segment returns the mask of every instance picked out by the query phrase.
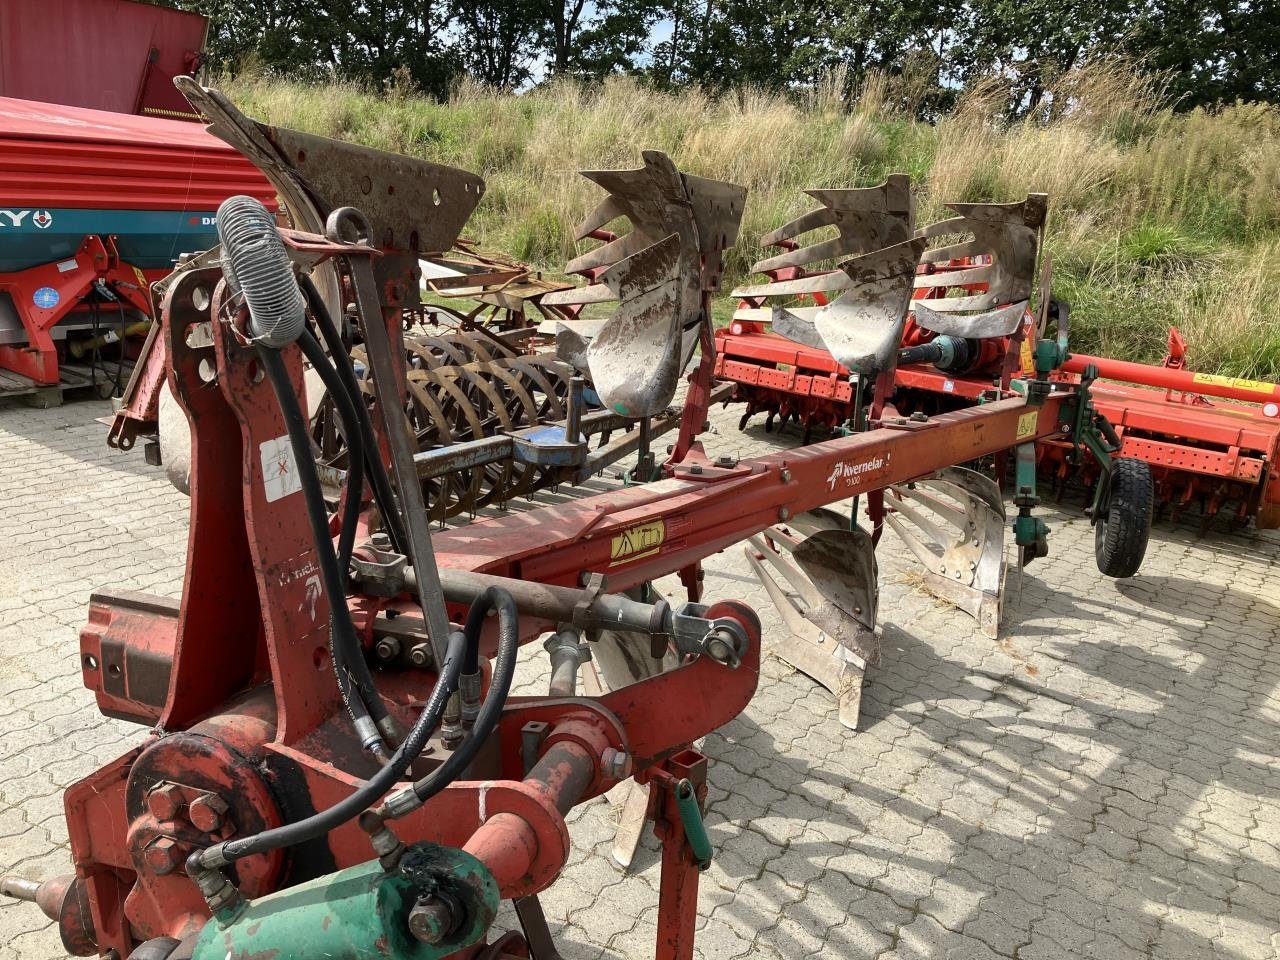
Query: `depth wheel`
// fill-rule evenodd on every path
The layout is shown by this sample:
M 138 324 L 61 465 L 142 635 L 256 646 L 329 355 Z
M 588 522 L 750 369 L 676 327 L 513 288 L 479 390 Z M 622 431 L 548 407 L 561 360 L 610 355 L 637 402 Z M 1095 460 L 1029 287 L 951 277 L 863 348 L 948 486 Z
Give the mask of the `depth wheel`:
M 1137 573 L 1146 552 L 1153 513 L 1154 491 L 1150 467 L 1145 461 L 1133 458 L 1120 458 L 1113 460 L 1106 506 L 1100 512 L 1095 529 L 1095 554 L 1098 568 L 1104 575 L 1115 578 L 1127 578 Z

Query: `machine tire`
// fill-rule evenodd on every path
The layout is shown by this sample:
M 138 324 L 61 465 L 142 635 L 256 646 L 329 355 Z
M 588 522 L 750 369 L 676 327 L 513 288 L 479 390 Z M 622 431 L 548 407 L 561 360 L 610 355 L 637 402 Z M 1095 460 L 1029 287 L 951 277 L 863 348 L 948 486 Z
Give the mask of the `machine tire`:
M 1107 577 L 1126 578 L 1136 574 L 1145 555 L 1153 514 L 1154 490 L 1149 464 L 1139 459 L 1123 457 L 1113 461 L 1106 507 L 1097 519 L 1095 530 L 1095 552 L 1098 569 Z
M 160 937 L 144 941 L 130 953 L 128 960 L 167 960 L 181 944 L 179 940 L 169 937 Z

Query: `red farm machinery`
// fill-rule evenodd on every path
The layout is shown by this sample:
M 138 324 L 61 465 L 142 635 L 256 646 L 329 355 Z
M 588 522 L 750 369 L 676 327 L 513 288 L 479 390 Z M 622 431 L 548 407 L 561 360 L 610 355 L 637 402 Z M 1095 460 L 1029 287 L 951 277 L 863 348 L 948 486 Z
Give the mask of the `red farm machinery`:
M 206 249 L 216 242 L 215 212 L 227 196 L 248 193 L 275 207 L 273 188 L 249 162 L 191 121 L 199 118 L 173 86 L 173 77 L 194 74 L 200 64 L 207 23 L 202 16 L 129 0 L 8 0 L 0 6 L 0 396 L 22 394 L 57 403 L 62 389 L 95 385 L 106 395 L 119 395 L 153 317 L 149 286 L 169 273 L 181 255 Z
M 871 190 L 813 190 L 818 208 L 762 238 L 779 251 L 756 265 L 767 281 L 734 291 L 742 300 L 731 322 L 716 333 L 716 376 L 736 384 L 733 400 L 747 404 L 740 426 L 759 413 L 766 417 L 766 430 L 797 423 L 806 437 L 853 427 L 859 378 L 835 357 L 815 325 L 838 308 L 839 293 L 850 288 L 849 263 L 868 196 L 890 193 L 904 218 L 904 230 L 926 241 L 945 236 L 958 220 L 987 216 L 977 204 L 950 204 L 957 217 L 916 231 L 910 218 L 911 200 L 905 178 L 896 177 Z M 1051 377 L 1058 383 L 1089 382 L 1095 407 L 1115 429 L 1121 455 L 1147 462 L 1154 476 L 1157 503 L 1175 515 L 1198 503 L 1206 524 L 1228 505 L 1235 520 L 1270 529 L 1280 525 L 1280 385 L 1189 371 L 1184 340 L 1171 328 L 1167 355 L 1159 367 L 1071 353 Z M 916 269 L 915 287 L 892 384 L 880 385 L 899 412 L 931 414 L 1025 392 L 1025 381 L 1037 374 L 1033 345 L 1051 318 L 1065 328 L 1069 310 L 1050 296 L 1051 263 L 1045 262 L 1036 310 L 1028 309 L 1032 283 L 1009 287 L 997 257 L 964 242 L 927 249 Z M 1073 442 L 1048 437 L 1036 445 L 1041 472 L 1059 488 L 1074 477 L 1093 487 L 1099 478 L 1095 460 L 1077 457 Z M 1023 204 L 999 205 L 1037 233 L 1043 228 L 1042 199 L 1032 195 Z M 972 338 L 946 318 L 946 310 L 987 311 L 983 338 Z M 814 239 L 813 230 L 835 227 L 835 239 Z
M 75 872 L 40 883 L 7 878 L 0 889 L 36 903 L 56 921 L 70 954 L 140 960 L 274 956 L 554 960 L 557 955 L 537 898 L 567 866 L 567 811 L 628 779 L 644 786 L 641 809 L 663 843 L 656 957 L 693 957 L 698 876 L 714 854 L 702 822 L 708 764 L 693 744 L 746 707 L 760 679 L 761 623 L 742 601 L 702 596 L 701 560 L 744 540 L 792 629 L 770 647 L 832 690 L 852 726 L 865 665 L 876 658 L 876 546 L 885 525 L 913 524 L 929 587 L 990 626 L 998 622 L 1004 571 L 1005 506 L 991 478 L 959 465 L 1010 454 L 1018 466 L 1012 527 L 1022 563 L 1044 554 L 1046 528 L 1035 516 L 1034 443 L 1051 439 L 1098 463 L 1099 563 L 1114 576 L 1137 570 L 1150 521 L 1151 481 L 1142 461 L 1114 457 L 1120 440 L 1091 402 L 1091 379 L 1061 376 L 1068 326 L 1046 309 L 1033 329 L 1018 315 L 1032 371 L 989 401 L 931 413 L 894 407 L 891 394 L 924 247 L 890 191 L 863 193 L 839 295 L 813 325 L 844 369 L 856 374 L 848 433 L 756 459 L 708 458 L 699 439 L 710 404 L 720 398 L 710 307 L 747 198 L 745 188 L 683 173 L 663 153 L 645 152 L 641 168 L 587 173 L 606 195 L 579 231 L 602 242 L 569 265 L 584 286 L 527 289 L 531 306 L 563 321 L 555 355 L 519 324 L 422 324 L 423 254 L 450 249 L 483 193 L 483 181 L 467 172 L 251 122 L 215 92 L 184 83 L 192 104 L 272 181 L 291 219 L 284 229 L 259 199 L 237 195 L 218 208 L 219 249 L 186 262 L 158 287 L 162 374 L 189 426 L 190 541 L 182 602 L 104 589 L 93 596 L 80 648 L 83 676 L 104 713 L 144 725 L 138 744 L 64 794 Z M 994 297 L 1016 303 L 1036 261 L 1035 202 L 966 209 L 954 224 Z M 634 454 L 630 484 L 521 512 L 497 510 L 520 491 L 577 483 Z M 549 657 L 547 696 L 510 695 L 517 649 L 542 638 Z M 937 301 L 936 308 L 965 340 L 1003 342 L 988 309 Z M 509 320 L 525 306 L 478 260 L 460 273 Z M 491 933 L 501 900 L 513 900 L 521 931 Z M 678 573 L 689 596 L 668 602 L 650 585 Z M 603 689 L 579 695 L 579 664 L 593 658 Z M 656 466 L 650 441 L 663 429 L 677 430 L 667 461 Z M 610 305 L 602 321 L 578 319 L 587 304 Z

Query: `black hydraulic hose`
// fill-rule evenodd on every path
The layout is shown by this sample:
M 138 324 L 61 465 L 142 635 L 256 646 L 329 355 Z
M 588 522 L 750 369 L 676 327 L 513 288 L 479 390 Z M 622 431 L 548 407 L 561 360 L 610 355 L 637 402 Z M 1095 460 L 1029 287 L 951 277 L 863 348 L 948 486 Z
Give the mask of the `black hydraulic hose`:
M 312 279 L 304 273 L 299 277 L 301 288 L 340 378 L 355 407 L 361 430 L 368 441 L 365 450 L 365 468 L 394 549 L 402 553 L 407 549 L 408 539 L 398 508 L 390 478 L 378 450 L 372 425 L 347 349 L 340 332 Z
M 464 658 L 463 646 L 468 642 L 462 633 L 455 633 L 450 636 L 443 665 L 432 693 L 408 735 L 389 763 L 350 795 L 332 806 L 303 820 L 265 831 L 249 837 L 225 841 L 200 853 L 200 864 L 206 867 L 219 867 L 247 856 L 293 846 L 324 835 L 358 816 L 375 803 L 396 784 L 422 752 L 439 722 L 447 701 L 456 689 Z
M 317 467 L 312 453 L 309 428 L 283 360 L 278 350 L 260 346 L 259 355 L 276 395 L 286 424 L 294 461 L 300 479 L 324 588 L 330 607 L 330 651 L 339 689 L 364 747 L 385 756 L 385 748 L 377 727 L 389 716 L 374 684 L 347 606 L 344 580 L 334 552 L 326 507 L 323 499 Z
M 333 400 L 342 424 L 348 451 L 348 469 L 342 511 L 342 523 L 338 543 L 338 563 L 345 591 L 359 518 L 364 476 L 365 439 L 353 403 L 333 365 L 321 346 L 309 330 L 303 329 L 299 339 L 303 353 L 320 377 Z
M 485 620 L 490 611 L 496 609 L 499 623 L 499 643 L 490 686 L 472 729 L 466 740 L 431 774 L 413 784 L 413 791 L 420 806 L 451 783 L 471 764 L 496 727 L 506 702 L 514 675 L 519 647 L 518 609 L 510 593 L 498 587 L 490 586 L 474 601 L 468 613 L 463 632 L 467 640 L 467 662 L 462 672 L 472 674 L 478 671 L 478 647 Z

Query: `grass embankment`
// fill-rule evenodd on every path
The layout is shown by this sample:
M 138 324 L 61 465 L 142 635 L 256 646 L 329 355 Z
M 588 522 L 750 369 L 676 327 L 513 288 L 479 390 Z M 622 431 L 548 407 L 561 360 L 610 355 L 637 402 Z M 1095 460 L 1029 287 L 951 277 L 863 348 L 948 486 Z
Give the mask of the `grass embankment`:
M 1189 339 L 1195 368 L 1239 376 L 1280 379 L 1280 107 L 1248 104 L 1178 115 L 1162 107 L 1154 89 L 1122 65 L 1103 65 L 1065 77 L 1057 89 L 1060 112 L 1012 124 L 998 122 L 995 95 L 980 89 L 966 94 L 956 111 L 933 125 L 914 121 L 893 107 L 893 94 L 884 84 L 868 89 L 850 112 L 834 96 L 814 95 L 802 103 L 748 90 L 716 100 L 696 91 L 665 95 L 622 77 L 590 89 L 560 83 L 518 97 L 464 86 L 448 105 L 404 95 L 374 95 L 346 85 L 308 86 L 268 77 L 243 75 L 220 85 L 248 113 L 263 120 L 465 168 L 483 174 L 489 187 L 466 235 L 553 272 L 574 254 L 573 227 L 601 194 L 575 170 L 636 165 L 641 148 L 663 149 L 688 171 L 750 187 L 740 243 L 729 257 L 729 283 L 744 277 L 759 254 L 758 236 L 808 207 L 805 187 L 873 185 L 893 171 L 907 172 L 919 188 L 918 221 L 940 218 L 944 201 L 1016 200 L 1033 190 L 1050 194 L 1048 249 L 1054 259 L 1056 293 L 1073 304 L 1074 346 L 1081 351 L 1158 362 L 1171 323 Z

